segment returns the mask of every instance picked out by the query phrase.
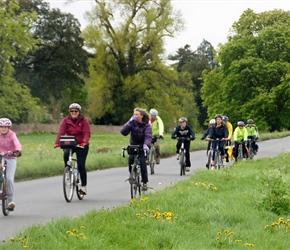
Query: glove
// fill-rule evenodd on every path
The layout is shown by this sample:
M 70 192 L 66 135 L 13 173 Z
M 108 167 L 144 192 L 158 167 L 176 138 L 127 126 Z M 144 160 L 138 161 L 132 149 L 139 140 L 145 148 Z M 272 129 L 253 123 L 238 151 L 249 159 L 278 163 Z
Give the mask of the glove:
M 60 146 L 60 145 L 56 143 L 55 145 L 54 143 L 54 149 L 61 147 Z
M 146 150 L 146 154 L 148 155 L 150 151 L 148 146 L 145 144 L 143 144 L 143 149 Z
M 128 122 L 126 124 L 130 126 L 131 126 L 132 122 L 137 120 L 138 118 L 138 116 L 132 116 Z
M 16 157 L 20 157 L 21 155 L 21 151 L 17 150 L 16 149 L 13 153 L 14 156 Z
M 256 137 L 255 140 L 258 140 L 259 138 L 260 137 Z
M 171 136 L 172 139 L 176 139 L 176 137 L 175 136 Z
M 83 148 L 87 145 L 85 144 L 87 143 L 83 142 L 78 145 Z
M 201 140 L 204 140 L 206 138 L 202 137 Z
M 195 137 L 191 137 L 190 140 L 195 140 Z
M 164 138 L 164 136 L 163 135 L 158 136 L 161 137 L 159 138 L 163 140 Z

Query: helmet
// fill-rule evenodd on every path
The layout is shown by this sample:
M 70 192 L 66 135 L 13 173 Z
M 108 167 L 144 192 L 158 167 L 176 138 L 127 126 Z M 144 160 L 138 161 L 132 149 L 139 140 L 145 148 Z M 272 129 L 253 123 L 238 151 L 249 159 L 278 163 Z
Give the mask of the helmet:
M 79 110 L 80 112 L 81 110 L 81 106 L 77 103 L 72 103 L 71 105 L 70 103 L 69 110 L 74 108 Z
M 246 122 L 249 124 L 253 124 L 254 123 L 253 119 L 250 119 Z
M 243 121 L 238 121 L 237 125 L 240 126 L 244 126 L 245 125 Z
M 180 123 L 185 122 L 187 122 L 187 118 L 185 117 L 181 117 L 179 120 Z
M 227 116 L 223 116 L 222 119 L 224 121 L 228 121 L 228 117 Z
M 220 114 L 216 114 L 215 116 L 215 120 L 217 118 L 221 118 L 222 120 L 222 115 Z
M 12 125 L 12 123 L 10 119 L 6 118 L 1 118 L 0 121 L 0 127 L 11 127 Z
M 211 119 L 209 123 L 213 125 L 216 123 L 215 119 Z
M 158 111 L 154 109 L 151 109 L 150 112 L 151 115 L 157 116 L 158 115 Z

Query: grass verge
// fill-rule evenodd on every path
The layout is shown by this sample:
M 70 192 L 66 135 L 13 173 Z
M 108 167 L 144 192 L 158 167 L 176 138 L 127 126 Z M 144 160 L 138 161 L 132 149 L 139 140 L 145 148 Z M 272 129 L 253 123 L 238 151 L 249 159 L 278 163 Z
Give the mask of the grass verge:
M 228 168 L 217 171 L 211 171 L 203 170 L 198 172 L 189 179 L 178 183 L 161 191 L 146 194 L 137 200 L 132 200 L 130 204 L 110 210 L 104 207 L 99 211 L 93 210 L 81 217 L 60 219 L 49 222 L 45 225 L 35 225 L 5 242 L 1 245 L 0 249 L 119 249 L 230 249 L 245 249 L 250 246 L 256 249 L 288 249 L 289 241 L 290 219 L 289 191 L 290 167 L 287 163 L 290 159 L 290 154 L 283 154 L 275 158 L 239 162 Z

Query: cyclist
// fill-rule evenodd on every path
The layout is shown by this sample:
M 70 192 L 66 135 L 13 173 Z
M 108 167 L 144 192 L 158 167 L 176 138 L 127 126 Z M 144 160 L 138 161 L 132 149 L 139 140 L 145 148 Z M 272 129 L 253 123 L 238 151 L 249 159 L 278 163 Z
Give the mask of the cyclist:
M 212 142 L 212 147 L 215 148 L 216 148 L 216 143 L 219 143 L 219 149 L 221 153 L 222 159 L 223 160 L 224 159 L 225 151 L 225 145 L 226 141 L 228 138 L 228 130 L 227 128 L 222 121 L 222 115 L 218 114 L 215 117 L 216 124 L 210 131 L 207 139 L 209 140 L 214 139 L 225 139 L 220 141 L 219 142 L 215 141 Z M 215 168 L 215 161 L 214 163 L 215 151 L 212 156 L 211 169 L 212 170 L 216 169 Z
M 191 127 L 187 125 L 187 118 L 183 117 L 182 116 L 179 120 L 180 125 L 176 127 L 175 128 L 171 136 L 173 138 L 171 139 L 176 139 L 176 137 L 180 137 L 192 140 L 196 139 L 195 138 L 195 134 Z M 189 140 L 185 140 L 184 142 L 184 146 L 186 151 L 185 155 L 186 161 L 186 171 L 189 172 L 190 170 L 191 165 L 190 158 L 190 142 Z M 179 151 L 181 147 L 182 141 L 180 140 L 178 140 L 176 146 L 177 160 L 179 160 Z
M 228 141 L 227 139 L 225 148 L 226 154 L 226 162 L 229 162 L 230 159 L 229 159 L 232 152 L 228 152 L 232 150 L 230 146 L 231 144 L 231 140 L 233 132 L 233 128 L 232 124 L 228 121 L 228 117 L 227 116 L 223 116 L 223 122 L 226 126 L 228 130 Z
M 252 145 L 254 150 L 254 154 L 256 155 L 258 151 L 258 145 L 256 144 L 256 140 L 258 140 L 259 136 L 258 129 L 256 125 L 254 123 L 253 119 L 249 119 L 247 122 L 247 125 L 244 127 L 247 129 L 248 135 L 248 139 L 252 141 Z M 247 142 L 247 146 L 249 149 L 249 142 Z
M 5 159 L 7 163 L 6 174 L 7 187 L 8 203 L 8 210 L 13 211 L 15 207 L 15 203 L 13 202 L 14 188 L 14 177 L 17 163 L 16 158 L 17 157 L 21 156 L 22 146 L 19 141 L 15 133 L 11 129 L 12 123 L 10 119 L 6 118 L 1 118 L 0 121 L 0 152 L 6 153 L 10 152 L 14 152 L 12 156 L 7 156 L 3 157 L 3 161 L 2 163 L 3 165 Z
M 86 195 L 87 193 L 87 173 L 85 165 L 89 149 L 89 140 L 91 135 L 89 122 L 85 116 L 81 114 L 81 106 L 77 103 L 72 103 L 69 107 L 69 115 L 64 118 L 60 126 L 56 140 L 53 148 L 58 148 L 60 141 L 60 136 L 64 135 L 68 135 L 75 136 L 76 141 L 79 146 L 73 149 L 73 153 L 76 153 L 78 169 L 80 173 L 81 181 L 81 186 L 79 189 L 81 194 Z M 64 149 L 64 159 L 65 167 L 69 157 L 69 149 Z
M 121 128 L 120 133 L 126 137 L 130 132 L 130 145 L 137 145 L 143 148 L 143 150 L 140 150 L 140 162 L 142 182 L 143 182 L 142 189 L 144 192 L 148 189 L 147 185 L 148 179 L 146 161 L 146 159 L 144 151 L 145 149 L 148 156 L 149 152 L 149 149 L 151 145 L 152 137 L 152 129 L 149 123 L 149 115 L 145 109 L 136 107 L 134 110 L 133 115 L 127 123 Z M 132 165 L 134 162 L 134 156 L 130 155 L 128 161 L 129 167 L 129 171 L 131 174 Z
M 163 139 L 164 139 L 163 132 L 164 134 L 164 127 L 162 119 L 158 116 L 158 111 L 154 109 L 151 109 L 150 112 L 150 117 L 149 124 L 151 125 L 152 129 L 152 135 L 153 139 L 152 141 L 155 148 L 156 156 L 156 164 L 160 164 L 160 138 Z
M 243 157 L 246 158 L 247 156 L 247 152 L 245 144 L 246 140 L 247 142 L 248 134 L 247 129 L 244 127 L 245 125 L 243 121 L 238 121 L 237 125 L 238 125 L 234 132 L 234 139 L 235 143 L 234 150 L 234 155 L 235 161 L 237 161 L 238 153 L 238 144 L 241 143 L 242 143 L 243 153 Z
M 210 130 L 215 124 L 215 119 L 211 119 L 208 126 L 208 129 L 206 130 L 201 138 L 201 140 L 205 140 L 205 139 L 209 134 Z M 208 152 L 210 149 L 211 141 L 208 141 L 207 153 L 206 153 L 208 156 Z M 208 163 L 206 163 L 206 168 L 209 168 Z

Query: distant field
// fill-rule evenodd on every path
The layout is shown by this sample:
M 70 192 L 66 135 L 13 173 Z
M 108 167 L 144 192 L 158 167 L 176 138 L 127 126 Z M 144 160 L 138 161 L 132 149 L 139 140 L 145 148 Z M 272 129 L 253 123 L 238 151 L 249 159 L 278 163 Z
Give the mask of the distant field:
M 25 180 L 58 175 L 62 175 L 64 163 L 61 149 L 55 150 L 53 147 L 56 136 L 54 133 L 31 133 L 33 134 L 21 135 L 18 136 L 23 148 L 23 156 L 18 159 L 16 175 L 16 181 Z M 127 158 L 121 157 L 121 149 L 129 144 L 129 136 L 125 137 L 120 134 L 111 134 L 100 133 L 91 135 L 89 154 L 87 160 L 87 169 L 90 171 L 123 166 L 127 166 Z M 175 147 L 176 141 L 171 139 L 171 135 L 166 133 L 165 139 L 161 141 L 161 153 L 162 157 L 167 157 L 175 154 Z M 196 140 L 191 142 L 191 151 L 206 149 L 207 142 L 200 140 L 201 134 L 196 134 Z M 290 135 L 289 131 L 278 133 L 269 133 L 261 134 L 261 140 L 285 137 Z

